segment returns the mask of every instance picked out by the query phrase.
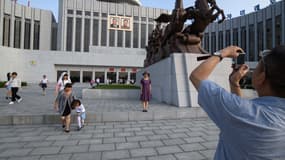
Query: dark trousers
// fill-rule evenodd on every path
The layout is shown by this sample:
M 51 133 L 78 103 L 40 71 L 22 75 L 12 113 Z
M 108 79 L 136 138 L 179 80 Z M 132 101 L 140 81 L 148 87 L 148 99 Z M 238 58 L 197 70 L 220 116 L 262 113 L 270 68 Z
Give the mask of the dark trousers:
M 19 89 L 18 87 L 13 87 L 11 88 L 12 96 L 12 101 L 15 102 L 17 98 L 18 99 L 22 99 L 21 98 L 18 94 L 17 96 L 17 93 Z

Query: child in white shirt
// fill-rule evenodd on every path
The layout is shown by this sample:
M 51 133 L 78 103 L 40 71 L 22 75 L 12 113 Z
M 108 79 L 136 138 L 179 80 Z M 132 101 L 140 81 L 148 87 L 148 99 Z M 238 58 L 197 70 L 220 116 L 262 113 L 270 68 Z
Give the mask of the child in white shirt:
M 80 100 L 74 100 L 72 103 L 72 109 L 75 109 L 77 113 L 78 130 L 79 131 L 83 128 L 85 124 L 84 124 L 86 117 L 86 112 L 85 108 L 83 104 L 82 105 Z
M 46 90 L 48 82 L 48 80 L 46 75 L 43 75 L 43 79 L 40 81 L 40 85 L 42 89 L 42 93 L 43 91 L 42 95 L 46 95 Z
M 12 100 L 9 104 L 14 104 L 16 101 L 16 99 L 19 104 L 22 100 L 22 98 L 17 94 L 19 90 L 21 87 L 21 80 L 17 78 L 17 74 L 18 73 L 14 72 L 13 71 L 12 76 L 10 80 L 7 85 L 10 85 L 11 87 L 12 97 L 11 101 Z

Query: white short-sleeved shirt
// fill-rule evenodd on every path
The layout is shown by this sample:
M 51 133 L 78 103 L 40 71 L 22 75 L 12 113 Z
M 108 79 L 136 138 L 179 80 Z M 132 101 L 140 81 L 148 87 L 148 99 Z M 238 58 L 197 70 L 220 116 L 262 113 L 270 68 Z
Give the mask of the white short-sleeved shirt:
M 44 79 L 42 79 L 41 83 L 46 84 L 48 83 L 48 79 L 46 78 Z
M 76 112 L 79 113 L 84 113 L 85 112 L 85 108 L 83 104 L 80 105 L 80 106 L 76 108 Z

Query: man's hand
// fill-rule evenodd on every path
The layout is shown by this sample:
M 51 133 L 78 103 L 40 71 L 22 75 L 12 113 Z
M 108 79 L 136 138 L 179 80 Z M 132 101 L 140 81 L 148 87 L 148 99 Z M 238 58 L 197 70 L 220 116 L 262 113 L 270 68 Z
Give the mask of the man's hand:
M 226 48 L 225 48 L 220 51 L 223 58 L 236 58 L 240 55 L 238 54 L 244 53 L 243 49 L 239 47 L 235 46 L 230 46 Z
M 235 70 L 234 68 L 233 71 L 230 76 L 229 79 L 231 84 L 236 85 L 238 86 L 240 81 L 249 71 L 249 67 L 247 65 L 243 64 L 244 65 L 241 65 L 239 69 Z

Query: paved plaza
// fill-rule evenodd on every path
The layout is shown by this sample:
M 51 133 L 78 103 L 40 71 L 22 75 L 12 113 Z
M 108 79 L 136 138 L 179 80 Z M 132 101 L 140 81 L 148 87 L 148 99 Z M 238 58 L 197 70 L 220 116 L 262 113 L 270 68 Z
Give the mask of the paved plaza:
M 188 108 L 178 108 L 173 106 L 155 102 L 151 103 L 150 111 L 147 113 L 141 113 L 141 103 L 137 100 L 83 100 L 88 113 L 95 113 L 98 117 L 98 112 L 107 114 L 110 119 L 102 119 L 98 122 L 91 121 L 80 131 L 76 131 L 76 126 L 73 122 L 70 133 L 64 133 L 59 122 L 59 115 L 53 111 L 54 89 L 51 84 L 48 90 L 46 96 L 42 96 L 40 88 L 36 85 L 30 85 L 19 91 L 24 100 L 19 104 L 9 105 L 5 98 L 5 89 L 0 89 L 1 94 L 0 107 L 3 114 L 0 118 L 2 122 L 9 116 L 18 122 L 12 124 L 24 124 L 22 125 L 11 125 L 3 123 L 0 126 L 0 160 L 43 160 L 47 159 L 54 160 L 98 160 L 117 159 L 122 160 L 126 159 L 141 160 L 208 160 L 213 159 L 219 133 L 219 129 L 207 118 L 186 118 L 172 117 L 178 113 L 184 113 L 185 117 L 193 111 Z M 36 115 L 41 116 L 50 115 L 54 122 L 50 124 L 46 124 L 39 120 L 39 124 L 28 125 L 27 117 Z M 131 114 L 129 113 L 136 113 L 138 117 L 148 117 L 153 114 L 154 120 L 123 120 L 125 113 Z M 81 99 L 81 89 L 88 87 L 87 83 L 82 85 L 75 85 L 74 90 L 75 94 Z M 18 117 L 28 116 L 23 119 Z M 167 113 L 176 113 L 174 114 L 165 114 Z M 115 121 L 117 117 L 118 121 Z M 38 119 L 32 119 L 37 121 Z
M 139 121 L 133 122 L 113 122 L 89 124 L 80 131 L 75 131 L 76 127 L 74 124 L 70 133 L 64 133 L 59 125 L 3 126 L 0 127 L 0 160 L 47 160 L 100 160 L 114 159 L 151 160 L 208 160 L 212 159 L 216 148 L 219 130 L 209 119 L 184 119 L 182 120 Z

